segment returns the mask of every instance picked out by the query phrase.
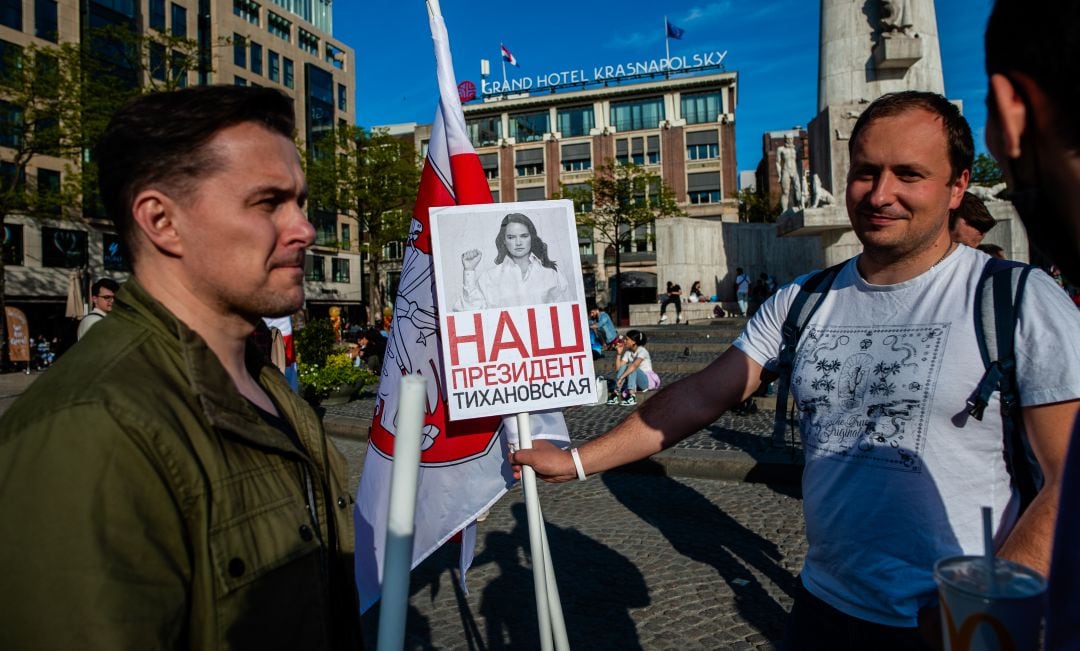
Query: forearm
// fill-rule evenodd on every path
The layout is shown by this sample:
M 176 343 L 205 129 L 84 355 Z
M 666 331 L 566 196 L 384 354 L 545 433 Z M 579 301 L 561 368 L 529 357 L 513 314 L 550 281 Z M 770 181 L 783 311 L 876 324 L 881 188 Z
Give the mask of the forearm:
M 761 368 L 736 349 L 731 349 L 703 371 L 675 383 L 659 392 L 608 433 L 582 446 L 580 453 L 584 468 L 589 475 L 648 457 L 676 444 L 716 420 L 724 411 L 741 402 L 756 390 Z M 687 409 L 686 405 L 698 405 L 693 409 Z
M 1022 411 L 1025 431 L 1044 478 L 1044 485 L 1021 517 L 1005 542 L 998 551 L 999 556 L 1022 563 L 1046 575 L 1049 571 L 1053 536 L 1057 516 L 1064 465 L 1072 427 L 1080 407 L 1080 400 L 1026 407 Z
M 1046 576 L 1049 572 L 1054 529 L 1057 518 L 1060 489 L 1060 482 L 1046 483 L 1017 523 L 1007 539 L 998 552 L 998 556 L 1024 564 Z

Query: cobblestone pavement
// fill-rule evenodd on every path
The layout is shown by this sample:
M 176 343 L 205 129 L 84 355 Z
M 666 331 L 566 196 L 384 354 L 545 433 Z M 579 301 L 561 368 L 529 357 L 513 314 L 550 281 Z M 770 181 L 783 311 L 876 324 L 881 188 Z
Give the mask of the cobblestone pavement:
M 806 547 L 800 501 L 796 487 L 610 472 L 589 480 L 539 488 L 571 648 L 585 649 L 771 649 L 780 637 Z M 449 544 L 413 571 L 406 649 L 531 649 L 539 648 L 525 510 L 520 491 L 515 489 L 494 506 L 487 520 L 479 525 L 475 563 L 468 575 L 468 596 L 457 585 L 458 545 Z M 356 483 L 365 443 L 341 437 L 334 440 L 346 455 Z M 366 618 L 368 632 L 377 629 L 377 606 Z

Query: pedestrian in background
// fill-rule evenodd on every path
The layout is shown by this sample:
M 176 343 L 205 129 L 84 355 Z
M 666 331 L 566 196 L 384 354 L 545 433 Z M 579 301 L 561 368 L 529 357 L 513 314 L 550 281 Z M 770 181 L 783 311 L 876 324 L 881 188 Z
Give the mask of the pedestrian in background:
M 749 300 L 752 279 L 740 266 L 736 270 L 736 277 L 734 282 L 736 293 L 736 297 L 741 316 L 748 316 Z
M 666 309 L 669 304 L 674 304 L 675 308 L 677 324 L 681 322 L 681 287 L 677 284 L 668 281 L 665 296 L 661 299 L 659 324 L 667 322 Z
M 93 307 L 90 313 L 82 319 L 77 331 L 77 339 L 81 340 L 93 325 L 104 319 L 113 308 L 115 297 L 119 289 L 119 283 L 109 278 L 101 278 L 91 285 L 92 296 L 91 300 Z

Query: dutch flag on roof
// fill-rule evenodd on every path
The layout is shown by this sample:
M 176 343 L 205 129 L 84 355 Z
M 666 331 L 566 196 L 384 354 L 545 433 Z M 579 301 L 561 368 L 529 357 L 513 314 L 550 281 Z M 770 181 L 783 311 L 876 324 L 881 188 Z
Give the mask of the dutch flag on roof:
M 519 66 L 516 58 L 509 50 L 504 44 L 500 44 L 501 52 L 502 57 L 504 61 L 514 66 Z

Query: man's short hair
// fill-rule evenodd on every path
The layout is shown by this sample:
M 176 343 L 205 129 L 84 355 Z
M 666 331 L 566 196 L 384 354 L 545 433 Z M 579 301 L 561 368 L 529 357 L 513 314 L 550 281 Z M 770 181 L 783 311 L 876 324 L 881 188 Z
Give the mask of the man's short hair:
M 91 285 L 91 292 L 92 296 L 99 296 L 101 288 L 105 288 L 111 291 L 115 294 L 119 289 L 119 284 L 111 278 L 100 278 Z
M 221 130 L 246 122 L 255 122 L 292 140 L 296 122 L 291 99 L 276 89 L 215 85 L 144 95 L 127 102 L 113 117 L 95 149 L 100 193 L 104 205 L 118 232 L 134 255 L 131 208 L 136 195 L 149 187 L 156 186 L 176 199 L 189 196 L 195 183 L 220 168 L 220 158 L 205 145 Z
M 996 225 L 996 221 L 980 198 L 969 192 L 965 192 L 959 206 L 955 209 L 950 211 L 949 222 L 950 231 L 954 228 L 957 220 L 962 218 L 971 226 L 976 229 L 984 235 Z
M 990 16 L 985 35 L 986 69 L 988 75 L 1021 72 L 1032 79 L 1056 106 L 1058 125 L 1066 142 L 1074 146 L 1080 146 L 1080 82 L 1080 0 L 997 0 Z
M 947 148 L 951 170 L 950 181 L 955 181 L 963 171 L 971 168 L 974 156 L 974 144 L 969 124 L 956 106 L 939 94 L 922 91 L 903 91 L 883 95 L 869 105 L 858 118 L 854 126 L 848 142 L 849 156 L 853 153 L 859 134 L 872 122 L 878 119 L 898 116 L 912 110 L 923 110 L 931 112 L 941 118 L 945 131 Z

